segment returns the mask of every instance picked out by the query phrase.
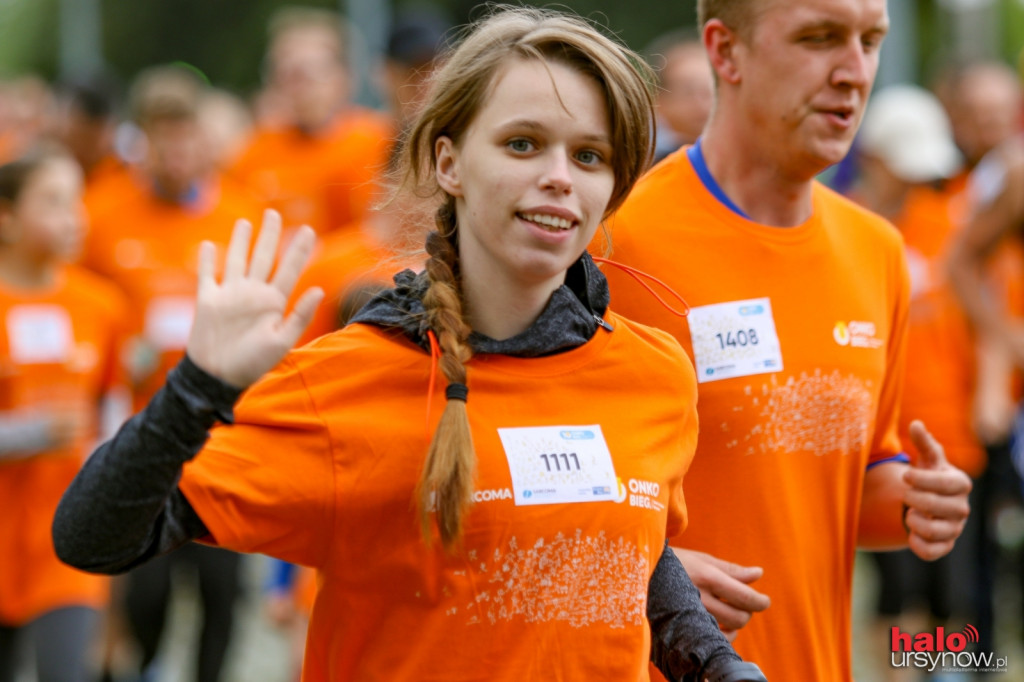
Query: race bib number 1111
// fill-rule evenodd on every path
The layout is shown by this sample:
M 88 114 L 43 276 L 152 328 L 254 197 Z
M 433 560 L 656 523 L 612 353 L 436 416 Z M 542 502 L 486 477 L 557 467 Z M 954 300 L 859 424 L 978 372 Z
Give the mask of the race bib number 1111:
M 599 425 L 565 426 L 499 428 L 498 432 L 509 464 L 516 505 L 528 505 L 587 502 L 613 500 L 618 493 L 617 480 L 609 450 Z

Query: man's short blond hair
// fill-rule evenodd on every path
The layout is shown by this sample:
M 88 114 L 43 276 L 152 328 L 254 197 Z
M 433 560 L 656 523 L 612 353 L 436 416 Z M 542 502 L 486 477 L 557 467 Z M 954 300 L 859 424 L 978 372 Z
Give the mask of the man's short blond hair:
M 729 28 L 745 37 L 749 35 L 757 21 L 759 13 L 763 10 L 764 0 L 698 0 L 697 7 L 698 26 L 703 28 L 709 20 L 717 18 Z
M 130 108 L 136 123 L 145 128 L 157 121 L 194 119 L 197 114 L 200 99 L 206 90 L 206 85 L 200 76 L 191 68 L 178 64 L 168 64 L 148 68 L 139 74 L 132 85 L 129 95 Z

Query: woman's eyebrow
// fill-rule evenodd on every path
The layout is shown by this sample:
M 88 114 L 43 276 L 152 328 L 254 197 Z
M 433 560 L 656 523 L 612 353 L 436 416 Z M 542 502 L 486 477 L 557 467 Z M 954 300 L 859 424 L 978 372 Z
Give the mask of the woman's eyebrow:
M 524 129 L 536 131 L 542 131 L 545 127 L 541 123 L 533 119 L 517 118 L 501 124 L 498 129 L 501 131 L 517 129 Z
M 504 132 L 514 130 L 519 130 L 542 131 L 547 128 L 540 122 L 533 119 L 521 118 L 517 118 L 499 125 L 498 128 L 499 132 Z M 606 144 L 611 144 L 610 139 L 608 135 L 593 133 L 589 133 L 581 136 L 581 139 L 591 142 L 596 142 Z

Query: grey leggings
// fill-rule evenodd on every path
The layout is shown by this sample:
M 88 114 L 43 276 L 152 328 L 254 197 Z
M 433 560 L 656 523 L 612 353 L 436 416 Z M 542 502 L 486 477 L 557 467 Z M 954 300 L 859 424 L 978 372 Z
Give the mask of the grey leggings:
M 19 672 L 19 665 L 28 663 L 30 655 L 34 657 L 39 682 L 85 682 L 90 678 L 89 651 L 97 636 L 99 614 L 95 609 L 84 607 L 68 607 L 51 611 L 20 627 L 11 627 L 0 625 L 0 682 L 14 682 Z

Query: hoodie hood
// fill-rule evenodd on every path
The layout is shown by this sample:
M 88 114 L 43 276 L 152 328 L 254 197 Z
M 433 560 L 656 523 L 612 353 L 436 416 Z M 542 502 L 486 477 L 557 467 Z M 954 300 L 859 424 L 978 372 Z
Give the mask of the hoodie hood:
M 565 282 L 555 290 L 539 317 L 522 333 L 501 341 L 473 331 L 468 339 L 474 353 L 500 354 L 518 357 L 537 357 L 566 351 L 583 345 L 593 337 L 599 326 L 608 326 L 602 321 L 610 300 L 607 281 L 588 253 L 584 253 L 567 271 Z M 399 329 L 411 340 L 429 353 L 428 327 L 422 301 L 429 284 L 427 274 L 404 270 L 394 276 L 394 288 L 381 292 L 364 306 L 350 322 Z

